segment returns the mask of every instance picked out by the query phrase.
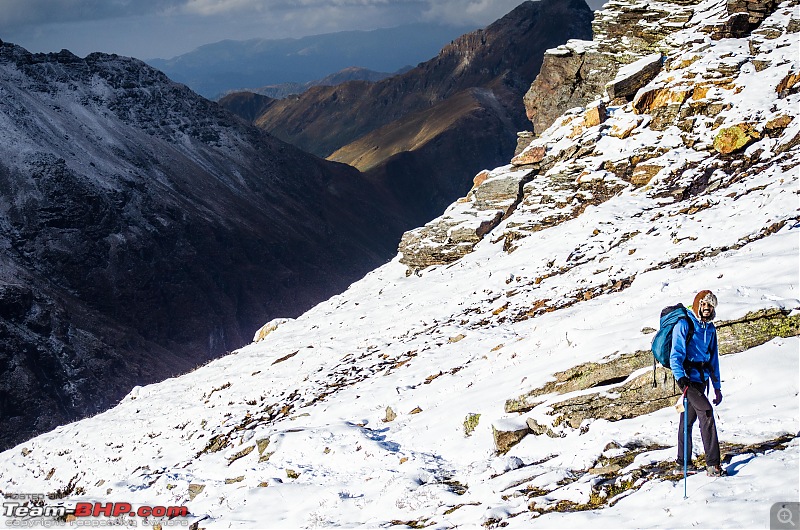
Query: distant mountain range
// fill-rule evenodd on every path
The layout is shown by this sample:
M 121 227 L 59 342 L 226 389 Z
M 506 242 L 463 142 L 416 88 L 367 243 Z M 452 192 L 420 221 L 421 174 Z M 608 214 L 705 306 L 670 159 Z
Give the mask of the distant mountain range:
M 524 2 L 504 17 L 485 28 L 465 34 L 443 48 L 436 56 L 405 73 L 373 83 L 354 81 L 332 86 L 315 86 L 298 96 L 275 101 L 254 94 L 231 94 L 220 100 L 222 105 L 274 135 L 311 153 L 354 166 L 397 197 L 409 227 L 423 224 L 439 214 L 446 206 L 469 190 L 474 175 L 481 170 L 499 165 L 512 156 L 517 143 L 517 132 L 531 128 L 522 99 L 540 69 L 545 50 L 563 44 L 569 39 L 591 39 L 592 12 L 583 0 L 543 0 Z
M 293 95 L 300 94 L 314 86 L 335 86 L 342 83 L 350 81 L 363 81 L 376 82 L 391 76 L 403 73 L 411 69 L 411 67 L 405 67 L 394 73 L 378 72 L 364 68 L 352 66 L 333 73 L 321 79 L 300 83 L 291 82 L 272 85 L 268 85 L 252 89 L 246 89 L 246 91 L 276 99 L 281 99 Z M 237 90 L 229 93 L 234 93 L 241 92 Z
M 437 54 L 447 43 L 465 33 L 474 30 L 476 26 L 453 26 L 429 23 L 420 23 L 368 31 L 349 31 L 310 36 L 297 39 L 254 39 L 243 41 L 228 40 L 202 46 L 191 52 L 169 59 L 151 59 L 146 62 L 167 74 L 171 79 L 185 84 L 199 94 L 214 100 L 229 91 L 289 83 L 304 83 L 321 79 L 335 72 L 354 66 L 380 72 L 393 72 L 429 59 Z

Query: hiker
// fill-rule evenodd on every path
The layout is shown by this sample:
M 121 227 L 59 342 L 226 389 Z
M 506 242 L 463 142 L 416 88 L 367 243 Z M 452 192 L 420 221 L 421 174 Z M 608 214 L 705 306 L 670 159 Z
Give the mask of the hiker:
M 716 315 L 717 298 L 710 290 L 703 290 L 696 294 L 689 316 L 694 330 L 687 344 L 690 324 L 685 318 L 677 322 L 672 332 L 672 343 L 670 362 L 675 379 L 688 398 L 688 407 L 680 416 L 678 435 L 678 451 L 677 464 L 683 469 L 684 454 L 688 454 L 689 460 L 686 464 L 689 470 L 698 471 L 691 461 L 692 451 L 691 428 L 698 417 L 705 454 L 707 475 L 716 477 L 726 475 L 720 464 L 720 450 L 712 406 L 706 395 L 709 378 L 713 385 L 715 397 L 713 401 L 713 405 L 719 405 L 722 400 L 717 337 L 716 329 L 712 322 Z M 689 428 L 687 453 L 684 453 L 684 423 L 688 417 Z

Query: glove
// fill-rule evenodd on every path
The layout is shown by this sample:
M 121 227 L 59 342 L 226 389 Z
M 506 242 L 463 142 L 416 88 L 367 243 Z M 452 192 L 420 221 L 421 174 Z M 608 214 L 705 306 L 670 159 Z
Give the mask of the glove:
M 677 382 L 682 391 L 684 389 L 689 385 L 690 381 L 688 377 L 684 376 L 680 378 L 679 378 Z
M 715 406 L 720 404 L 722 401 L 723 397 L 720 389 L 714 389 L 715 394 L 715 398 L 712 402 Z

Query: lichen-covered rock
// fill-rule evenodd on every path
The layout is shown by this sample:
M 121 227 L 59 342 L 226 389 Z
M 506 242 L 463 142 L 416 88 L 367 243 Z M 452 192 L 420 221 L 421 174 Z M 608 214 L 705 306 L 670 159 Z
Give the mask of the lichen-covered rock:
M 562 394 L 594 387 L 604 386 L 612 382 L 619 382 L 625 378 L 634 371 L 652 364 L 652 353 L 648 351 L 641 351 L 630 354 L 626 354 L 606 363 L 584 363 L 554 374 L 555 379 L 542 387 L 512 399 L 506 400 L 505 411 L 509 413 L 528 411 L 543 402 L 542 396 L 555 393 Z
M 552 414 L 556 416 L 554 424 L 565 423 L 573 428 L 578 428 L 584 420 L 601 418 L 611 421 L 616 421 L 640 416 L 671 405 L 680 391 L 669 373 L 659 366 L 656 375 L 657 385 L 653 386 L 653 373 L 643 374 L 622 386 L 607 391 L 583 395 L 550 405 Z
M 724 322 L 717 325 L 719 350 L 722 355 L 743 351 L 763 344 L 777 337 L 790 337 L 800 335 L 800 314 L 793 314 L 786 310 L 772 308 L 750 313 L 739 319 Z
M 739 124 L 729 127 L 721 128 L 714 139 L 714 149 L 721 154 L 729 154 L 740 150 L 745 147 L 759 136 L 753 129 L 752 125 L 748 124 Z
M 481 414 L 473 413 L 469 413 L 466 417 L 463 423 L 465 436 L 470 436 L 478 426 Z

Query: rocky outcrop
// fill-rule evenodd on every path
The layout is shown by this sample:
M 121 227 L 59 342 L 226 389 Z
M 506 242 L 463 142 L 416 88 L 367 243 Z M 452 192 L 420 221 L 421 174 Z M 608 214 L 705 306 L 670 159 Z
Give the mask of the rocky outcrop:
M 615 74 L 617 67 L 612 55 L 605 55 L 590 51 L 593 47 L 592 42 L 578 41 L 571 41 L 566 44 L 550 51 L 545 54 L 541 70 L 524 97 L 526 114 L 533 126 L 534 133 L 540 135 L 560 116 L 568 109 L 582 106 L 595 99 L 597 94 L 601 94 L 605 85 Z
M 481 173 L 475 179 L 475 185 L 465 198 L 452 204 L 443 215 L 422 227 L 405 233 L 402 238 L 399 247 L 401 257 L 400 262 L 406 265 L 410 274 L 431 266 L 450 263 L 459 259 L 473 250 L 475 245 L 505 217 L 514 211 L 522 196 L 522 188 L 531 177 L 533 171 L 524 169 L 506 168 L 498 171 Z
M 800 335 L 800 315 L 795 311 L 791 311 L 772 308 L 746 314 L 743 318 L 717 323 L 719 351 L 721 355 L 725 355 L 744 351 L 763 344 L 776 337 L 781 337 L 785 338 Z
M 633 97 L 639 89 L 643 87 L 653 79 L 660 72 L 663 62 L 663 54 L 659 52 L 645 57 L 621 68 L 614 79 L 605 85 L 605 90 L 610 100 L 614 100 L 622 98 L 628 99 Z
M 710 34 L 712 39 L 719 40 L 726 38 L 740 38 L 748 35 L 754 28 L 758 27 L 767 16 L 775 11 L 779 2 L 775 0 L 727 0 L 726 9 L 729 16 L 716 23 L 704 27 L 703 31 Z
M 759 137 L 758 133 L 754 131 L 752 126 L 748 124 L 738 124 L 733 126 L 720 129 L 714 140 L 714 149 L 721 154 L 726 155 L 742 149 Z
M 533 124 L 535 133 L 540 134 L 568 109 L 582 106 L 604 95 L 610 82 L 610 99 L 629 98 L 635 94 L 634 86 L 650 81 L 658 70 L 656 60 L 650 60 L 635 69 L 638 73 L 619 72 L 622 67 L 669 49 L 663 42 L 666 37 L 684 27 L 691 18 L 691 2 L 685 1 L 638 3 L 621 0 L 611 0 L 604 5 L 602 10 L 596 12 L 592 27 L 594 36 L 592 41 L 573 41 L 547 52 L 539 75 L 533 82 L 524 99 L 527 115 Z
M 639 89 L 653 79 L 660 69 L 660 62 L 657 58 L 669 50 L 668 37 L 683 28 L 698 24 L 715 39 L 746 36 L 777 8 L 778 3 L 773 0 L 730 0 L 716 19 L 708 21 L 693 20 L 693 2 L 685 0 L 672 0 L 644 3 L 625 0 L 610 0 L 596 13 L 592 25 L 594 36 L 592 41 L 571 41 L 546 53 L 539 76 L 534 81 L 524 98 L 527 115 L 533 124 L 535 133 L 540 134 L 568 109 L 586 104 L 605 95 L 612 101 L 630 101 Z
M 691 164 L 678 168 L 669 152 L 681 146 L 694 149 L 698 157 L 705 158 L 710 150 L 720 156 L 740 156 L 752 143 L 766 136 L 779 139 L 774 150 L 780 154 L 800 144 L 800 134 L 785 111 L 776 108 L 772 114 L 748 121 L 725 122 L 725 114 L 744 87 L 736 84 L 735 78 L 748 61 L 758 71 L 779 67 L 760 57 L 776 46 L 786 47 L 799 28 L 788 15 L 771 19 L 772 26 L 754 28 L 749 38 L 753 58 L 745 54 L 708 59 L 703 55 L 711 44 L 697 41 L 675 52 L 669 36 L 687 26 L 697 32 L 730 16 L 723 8 L 700 20 L 692 18 L 694 3 L 685 1 L 641 3 L 618 0 L 608 2 L 593 24 L 597 37 L 593 42 L 573 41 L 547 52 L 542 69 L 526 97 L 535 132 L 520 134 L 511 166 L 529 170 L 519 200 L 512 203 L 514 209 L 525 213 L 526 223 L 512 222 L 503 224 L 502 233 L 492 233 L 492 241 L 505 241 L 504 248 L 511 253 L 519 240 L 532 233 L 575 218 L 589 205 L 601 203 L 625 187 L 647 188 L 658 182 L 669 188 Z M 411 270 L 452 262 L 471 250 L 487 230 L 494 230 L 508 214 L 508 210 L 487 210 L 468 197 L 423 228 L 404 235 L 400 250 Z M 672 126 L 681 132 L 680 141 L 668 147 L 651 139 L 633 144 L 620 159 L 606 159 L 598 145 L 608 137 L 625 139 L 647 131 L 665 131 Z M 782 77 L 775 81 L 774 91 L 782 97 L 800 90 L 800 74 L 781 62 Z M 681 198 L 704 189 L 709 184 L 699 182 L 690 187 L 673 185 L 670 195 Z M 597 155 L 605 172 L 598 175 L 586 162 Z M 700 60 L 707 75 L 698 77 L 694 65 Z M 713 164 L 721 169 L 729 163 L 720 159 Z M 712 134 L 713 141 L 699 139 Z

